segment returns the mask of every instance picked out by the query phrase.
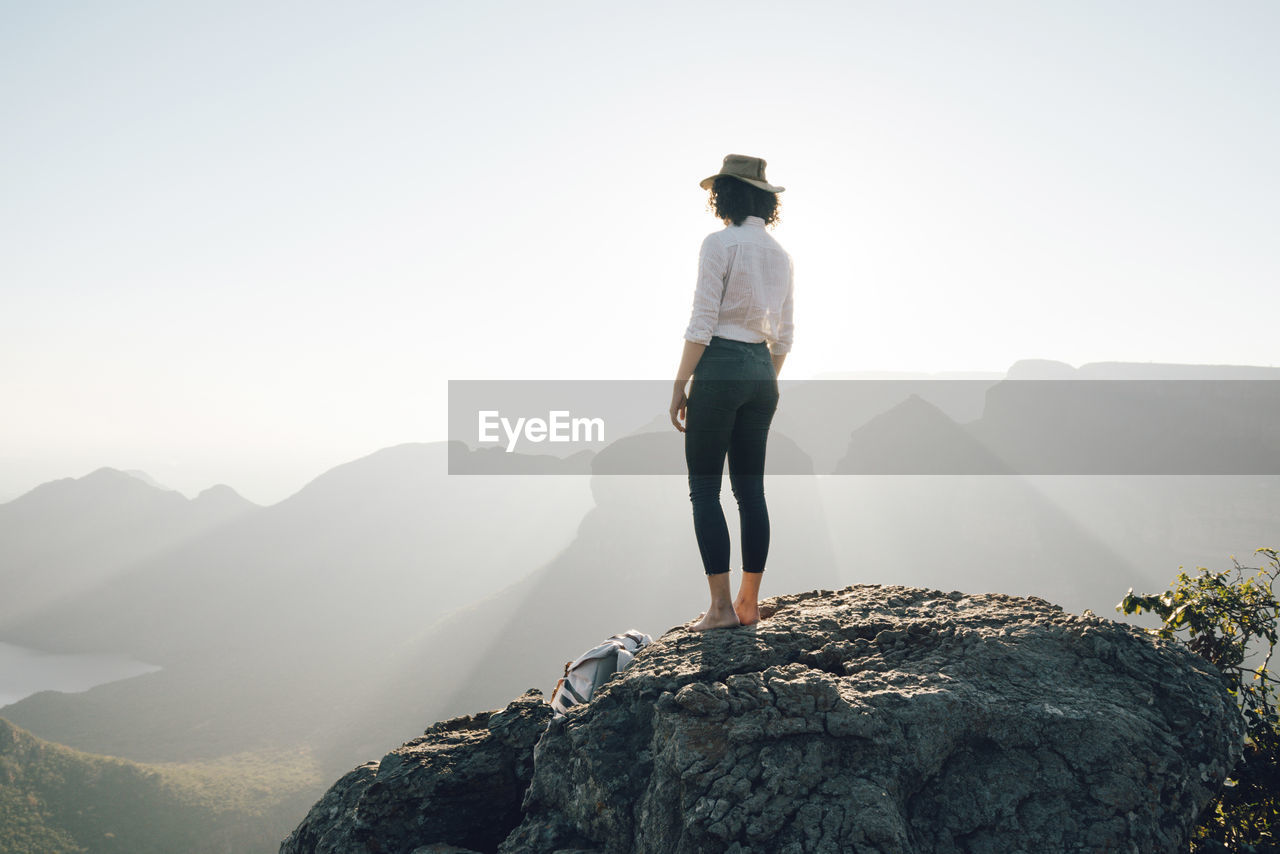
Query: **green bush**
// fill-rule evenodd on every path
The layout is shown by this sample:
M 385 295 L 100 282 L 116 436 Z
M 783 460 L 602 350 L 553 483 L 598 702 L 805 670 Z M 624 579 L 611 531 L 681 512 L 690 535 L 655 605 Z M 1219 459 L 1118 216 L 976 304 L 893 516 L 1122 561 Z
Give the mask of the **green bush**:
M 1160 594 L 1135 595 L 1131 589 L 1116 609 L 1130 615 L 1150 611 L 1164 620 L 1157 633 L 1180 642 L 1218 667 L 1238 703 L 1247 727 L 1243 757 L 1228 778 L 1222 791 L 1202 815 L 1190 845 L 1191 854 L 1229 851 L 1257 854 L 1280 852 L 1280 718 L 1277 714 L 1277 689 L 1280 683 L 1269 667 L 1276 644 L 1280 605 L 1273 588 L 1280 573 L 1280 559 L 1275 548 L 1261 548 L 1254 552 L 1267 558 L 1263 567 L 1244 567 L 1232 556 L 1233 568 L 1215 573 L 1199 566 L 1194 577 L 1180 571 L 1173 588 Z

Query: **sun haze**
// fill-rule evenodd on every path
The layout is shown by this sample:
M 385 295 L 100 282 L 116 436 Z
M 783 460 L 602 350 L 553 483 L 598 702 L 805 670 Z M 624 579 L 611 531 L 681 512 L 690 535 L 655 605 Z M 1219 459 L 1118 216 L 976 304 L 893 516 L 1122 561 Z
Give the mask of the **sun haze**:
M 667 378 L 675 369 L 690 308 L 699 242 L 716 227 L 697 184 L 731 151 L 767 158 L 770 179 L 787 186 L 777 235 L 796 260 L 795 345 L 786 367 L 791 379 L 843 370 L 1002 370 L 1021 358 L 1271 364 L 1275 345 L 1250 319 L 1280 314 L 1279 263 L 1267 243 L 1280 225 L 1275 94 L 1280 8 L 1272 4 L 1116 3 L 572 3 L 136 4 L 11 4 L 0 15 L 0 90 L 7 124 L 0 141 L 3 309 L 0 313 L 0 501 L 55 477 L 77 476 L 103 465 L 142 470 L 188 493 L 225 481 L 260 503 L 278 500 L 327 467 L 392 444 L 444 438 L 446 381 L 479 378 Z

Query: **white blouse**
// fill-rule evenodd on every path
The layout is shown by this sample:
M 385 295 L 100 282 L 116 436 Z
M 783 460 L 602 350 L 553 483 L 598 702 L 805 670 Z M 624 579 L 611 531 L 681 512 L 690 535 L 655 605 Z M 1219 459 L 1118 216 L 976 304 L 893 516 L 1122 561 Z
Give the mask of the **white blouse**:
M 766 230 L 763 218 L 749 215 L 740 226 L 729 226 L 706 237 L 701 246 L 698 276 L 691 319 L 684 336 L 685 340 L 706 345 L 715 336 L 753 343 L 767 341 L 773 354 L 789 353 L 793 339 L 793 265 L 789 255 Z

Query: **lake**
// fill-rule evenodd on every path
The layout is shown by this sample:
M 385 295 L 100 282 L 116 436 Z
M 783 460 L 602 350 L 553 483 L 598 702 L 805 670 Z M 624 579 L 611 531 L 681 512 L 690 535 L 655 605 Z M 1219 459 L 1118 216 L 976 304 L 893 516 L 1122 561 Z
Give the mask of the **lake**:
M 35 693 L 45 690 L 53 690 L 70 693 L 85 691 L 95 686 L 160 670 L 159 666 L 138 661 L 122 655 L 51 653 L 0 642 L 0 709 Z

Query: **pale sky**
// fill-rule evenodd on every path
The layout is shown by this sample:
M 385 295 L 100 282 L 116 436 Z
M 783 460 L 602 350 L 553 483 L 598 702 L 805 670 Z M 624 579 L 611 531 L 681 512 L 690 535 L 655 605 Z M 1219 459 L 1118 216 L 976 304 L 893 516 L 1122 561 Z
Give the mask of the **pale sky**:
M 766 157 L 770 181 L 787 186 L 777 236 L 796 260 L 795 344 L 784 379 L 844 370 L 998 371 L 1023 358 L 1275 365 L 1280 260 L 1272 245 L 1280 227 L 1280 3 L 1258 2 L 647 2 L 0 2 L 0 501 L 55 477 L 80 476 L 100 466 L 142 470 L 189 495 L 222 481 L 261 504 L 281 500 L 327 468 L 396 443 L 444 439 L 448 379 L 663 378 L 674 375 L 692 302 L 698 245 L 716 223 L 697 184 L 730 152 Z

